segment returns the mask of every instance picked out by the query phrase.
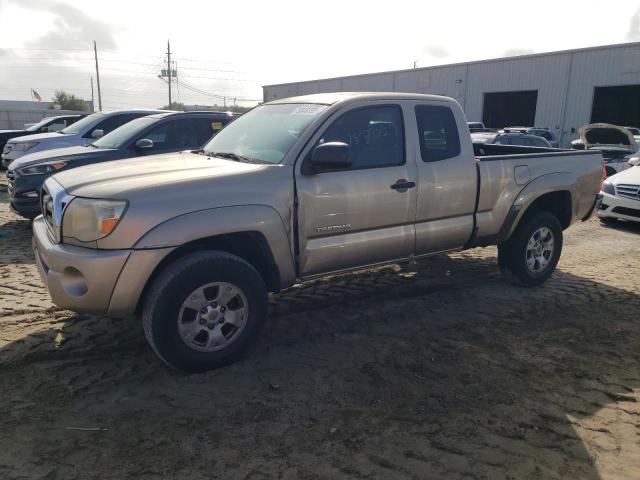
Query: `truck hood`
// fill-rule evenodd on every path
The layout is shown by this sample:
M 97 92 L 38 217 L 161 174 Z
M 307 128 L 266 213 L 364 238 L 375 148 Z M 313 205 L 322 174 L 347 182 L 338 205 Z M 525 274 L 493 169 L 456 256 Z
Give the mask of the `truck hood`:
M 633 134 L 625 128 L 610 124 L 604 123 L 596 123 L 582 126 L 578 131 L 582 142 L 587 149 L 602 149 L 626 151 L 632 153 L 638 150 Z
M 180 184 L 184 184 L 184 188 L 188 189 L 190 184 L 209 178 L 233 176 L 269 167 L 264 165 L 242 163 L 213 157 L 208 157 L 187 151 L 142 157 L 125 161 L 113 161 L 90 165 L 58 173 L 55 178 L 71 195 L 95 198 L 119 198 L 128 199 L 132 195 L 138 196 L 165 190 L 174 190 L 180 188 Z
M 13 170 L 42 163 L 59 161 L 70 162 L 80 159 L 85 159 L 88 157 L 95 158 L 103 156 L 109 156 L 114 149 L 99 149 L 86 146 L 75 146 L 41 151 L 25 155 L 13 161 L 10 166 L 10 170 Z

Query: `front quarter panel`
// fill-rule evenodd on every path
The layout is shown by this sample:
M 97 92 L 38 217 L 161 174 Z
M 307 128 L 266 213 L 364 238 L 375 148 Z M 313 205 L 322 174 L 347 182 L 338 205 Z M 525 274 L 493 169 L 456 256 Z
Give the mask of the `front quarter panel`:
M 269 246 L 275 263 L 279 271 L 282 286 L 291 286 L 296 279 L 293 255 L 290 246 L 290 242 L 284 222 L 276 210 L 266 205 L 245 205 L 240 206 L 222 207 L 198 211 L 179 216 L 166 221 L 152 229 L 135 244 L 134 249 L 155 249 L 181 246 L 190 242 L 219 235 L 246 232 L 257 232 L 263 235 Z

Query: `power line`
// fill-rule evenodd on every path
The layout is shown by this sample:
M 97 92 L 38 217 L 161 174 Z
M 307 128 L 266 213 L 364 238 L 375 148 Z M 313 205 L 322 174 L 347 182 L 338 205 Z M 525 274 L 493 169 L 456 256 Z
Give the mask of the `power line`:
M 250 102 L 257 101 L 261 101 L 261 99 L 254 99 L 232 95 L 223 95 L 205 91 L 187 84 L 181 81 L 178 81 L 179 85 L 187 89 L 200 94 L 220 99 L 234 98 L 239 101 Z

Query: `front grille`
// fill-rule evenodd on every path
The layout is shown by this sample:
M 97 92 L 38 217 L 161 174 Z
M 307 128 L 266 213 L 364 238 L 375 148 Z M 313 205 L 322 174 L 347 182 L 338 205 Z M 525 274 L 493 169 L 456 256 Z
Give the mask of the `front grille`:
M 621 184 L 616 186 L 616 192 L 619 196 L 636 200 L 640 200 L 640 185 Z
M 640 211 L 639 209 L 635 209 L 624 207 L 614 207 L 612 211 L 614 213 L 622 214 L 623 215 L 633 217 L 640 218 Z
M 41 208 L 44 219 L 49 229 L 51 234 L 55 235 L 54 212 L 54 202 L 53 198 L 45 188 L 43 187 L 41 195 Z

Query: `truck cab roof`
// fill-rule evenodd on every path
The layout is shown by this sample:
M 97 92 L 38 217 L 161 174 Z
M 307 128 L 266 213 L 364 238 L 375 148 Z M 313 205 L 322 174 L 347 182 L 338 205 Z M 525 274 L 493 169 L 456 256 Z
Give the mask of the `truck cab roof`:
M 436 95 L 394 92 L 334 92 L 332 93 L 322 93 L 291 97 L 271 101 L 265 104 L 313 103 L 318 104 L 331 105 L 359 100 L 403 100 L 412 99 L 424 101 L 426 100 L 448 102 L 455 102 L 455 100 L 449 97 Z

